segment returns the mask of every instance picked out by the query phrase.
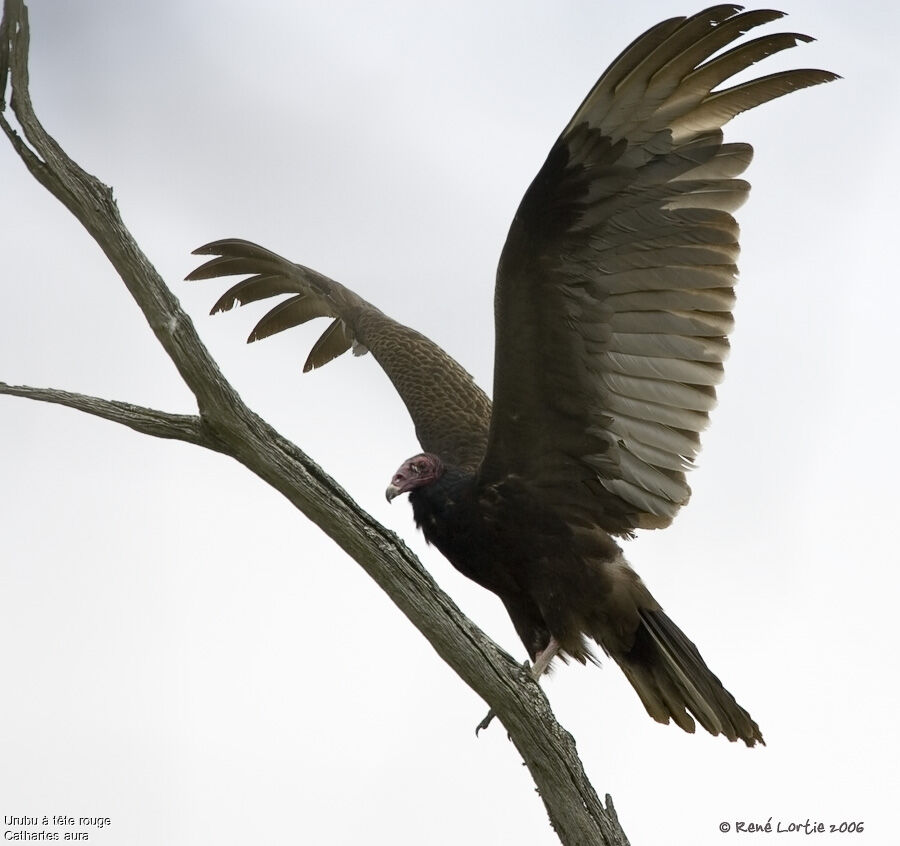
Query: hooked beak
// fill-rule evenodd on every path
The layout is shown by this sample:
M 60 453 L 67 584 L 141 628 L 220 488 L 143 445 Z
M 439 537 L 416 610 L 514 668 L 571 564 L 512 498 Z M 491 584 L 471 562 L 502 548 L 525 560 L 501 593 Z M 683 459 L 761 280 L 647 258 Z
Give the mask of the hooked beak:
M 401 494 L 410 490 L 410 476 L 406 469 L 405 464 L 394 474 L 389 485 L 385 491 L 385 495 L 388 503 Z

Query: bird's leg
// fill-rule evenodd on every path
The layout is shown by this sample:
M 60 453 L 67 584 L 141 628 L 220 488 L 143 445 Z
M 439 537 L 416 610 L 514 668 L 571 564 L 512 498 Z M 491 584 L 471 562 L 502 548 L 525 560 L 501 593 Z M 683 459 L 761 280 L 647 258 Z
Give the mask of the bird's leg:
M 536 655 L 534 664 L 529 670 L 532 677 L 538 683 L 541 676 L 548 668 L 550 663 L 559 651 L 560 645 L 556 638 L 551 636 L 547 646 L 540 652 Z
M 559 651 L 560 645 L 556 638 L 551 636 L 547 646 L 535 656 L 535 660 L 532 666 L 526 661 L 523 666 L 535 682 L 539 683 L 540 678 L 547 670 L 550 663 Z M 491 709 L 486 716 L 476 727 L 476 737 L 481 729 L 487 729 L 495 716 L 495 712 Z

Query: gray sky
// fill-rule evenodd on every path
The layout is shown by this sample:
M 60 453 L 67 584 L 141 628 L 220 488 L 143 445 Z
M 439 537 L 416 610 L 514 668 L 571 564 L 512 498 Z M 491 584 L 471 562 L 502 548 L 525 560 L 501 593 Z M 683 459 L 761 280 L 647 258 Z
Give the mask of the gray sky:
M 499 725 L 476 741 L 473 729 L 486 710 L 361 570 L 276 494 L 232 461 L 182 444 L 157 441 L 65 409 L 0 396 L 0 667 L 0 808 L 3 814 L 109 815 L 113 826 L 90 839 L 106 844 L 286 843 L 556 843 L 527 772 Z M 490 389 L 493 275 L 512 212 L 561 128 L 608 61 L 649 24 L 700 8 L 667 2 L 558 2 L 346 3 L 129 2 L 33 0 L 32 93 L 44 125 L 80 164 L 113 187 L 125 222 L 185 305 L 224 371 L 251 406 L 322 464 L 374 515 L 402 535 L 466 612 L 514 655 L 523 651 L 498 600 L 459 575 L 416 534 L 406 502 L 386 506 L 382 491 L 396 465 L 418 449 L 406 413 L 373 360 L 345 357 L 308 376 L 299 371 L 320 324 L 247 347 L 243 342 L 264 307 L 207 317 L 224 285 L 179 281 L 196 263 L 190 249 L 217 237 L 246 236 L 338 279 L 442 344 Z M 695 497 L 670 529 L 633 540 L 625 554 L 724 682 L 761 725 L 769 747 L 755 750 L 653 723 L 616 666 L 560 668 L 545 685 L 558 718 L 573 733 L 596 790 L 611 794 L 633 843 L 724 844 L 720 821 L 864 821 L 861 843 L 886 844 L 896 835 L 898 682 L 896 678 L 897 330 L 895 141 L 899 136 L 894 5 L 792 1 L 785 27 L 820 39 L 761 67 L 818 66 L 843 74 L 841 82 L 792 95 L 733 121 L 726 134 L 755 146 L 750 202 L 740 211 L 743 250 L 733 354 L 692 484 Z M 103 254 L 60 205 L 33 181 L 7 146 L 0 156 L 3 307 L 0 317 L 0 381 L 70 389 L 186 413 L 196 408 Z

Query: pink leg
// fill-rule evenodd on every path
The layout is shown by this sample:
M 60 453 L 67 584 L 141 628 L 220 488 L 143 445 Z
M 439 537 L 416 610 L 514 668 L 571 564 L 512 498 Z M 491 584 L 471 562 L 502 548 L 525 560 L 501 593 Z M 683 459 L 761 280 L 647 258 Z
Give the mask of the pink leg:
M 550 663 L 557 654 L 560 647 L 559 643 L 555 638 L 551 636 L 549 643 L 542 651 L 538 653 L 532 666 L 528 668 L 528 671 L 537 684 L 540 678 L 546 671 Z M 476 737 L 480 730 L 487 728 L 495 716 L 494 711 L 490 710 L 487 715 L 476 728 Z
M 530 669 L 530 672 L 535 681 L 539 681 L 540 678 L 547 669 L 550 663 L 559 651 L 560 645 L 556 638 L 551 636 L 548 645 L 536 656 L 534 664 Z

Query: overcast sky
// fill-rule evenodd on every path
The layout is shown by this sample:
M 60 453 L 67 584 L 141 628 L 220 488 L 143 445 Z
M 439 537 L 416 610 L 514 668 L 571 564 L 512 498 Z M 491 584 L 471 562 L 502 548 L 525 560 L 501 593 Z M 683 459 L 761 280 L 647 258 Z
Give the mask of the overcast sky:
M 499 724 L 476 740 L 473 729 L 486 710 L 364 573 L 273 491 L 234 462 L 183 444 L 154 440 L 66 409 L 0 396 L 0 813 L 110 816 L 113 825 L 90 839 L 101 844 L 556 844 L 526 769 Z M 222 282 L 182 283 L 197 245 L 228 235 L 254 239 L 341 281 L 446 347 L 490 390 L 496 260 L 516 205 L 557 135 L 597 76 L 633 37 L 662 18 L 700 8 L 661 0 L 614 4 L 603 0 L 303 3 L 190 0 L 32 0 L 32 95 L 43 124 L 81 165 L 113 187 L 125 222 L 183 303 L 225 373 L 249 404 L 324 466 L 370 513 L 403 536 L 468 615 L 514 655 L 525 657 L 501 604 L 424 546 L 404 500 L 387 507 L 382 492 L 397 464 L 418 449 L 406 412 L 372 359 L 343 358 L 305 377 L 299 370 L 321 323 L 247 347 L 243 342 L 264 306 L 208 318 Z M 763 731 L 769 746 L 755 749 L 653 723 L 616 666 L 560 668 L 545 684 L 557 717 L 572 732 L 597 792 L 611 793 L 632 843 L 712 846 L 736 839 L 718 831 L 723 820 L 864 822 L 864 835 L 829 835 L 827 842 L 890 843 L 896 837 L 898 781 L 897 587 L 897 269 L 898 12 L 893 4 L 790 0 L 786 27 L 820 39 L 766 63 L 759 73 L 789 66 L 828 67 L 846 79 L 783 99 L 733 121 L 726 134 L 755 145 L 751 199 L 740 212 L 743 253 L 732 357 L 692 483 L 695 497 L 671 528 L 630 542 L 625 554 Z M 190 395 L 100 251 L 60 204 L 33 181 L 5 141 L 1 152 L 0 381 L 80 391 L 180 412 L 196 411 Z M 742 843 L 767 843 L 769 835 L 744 835 Z

